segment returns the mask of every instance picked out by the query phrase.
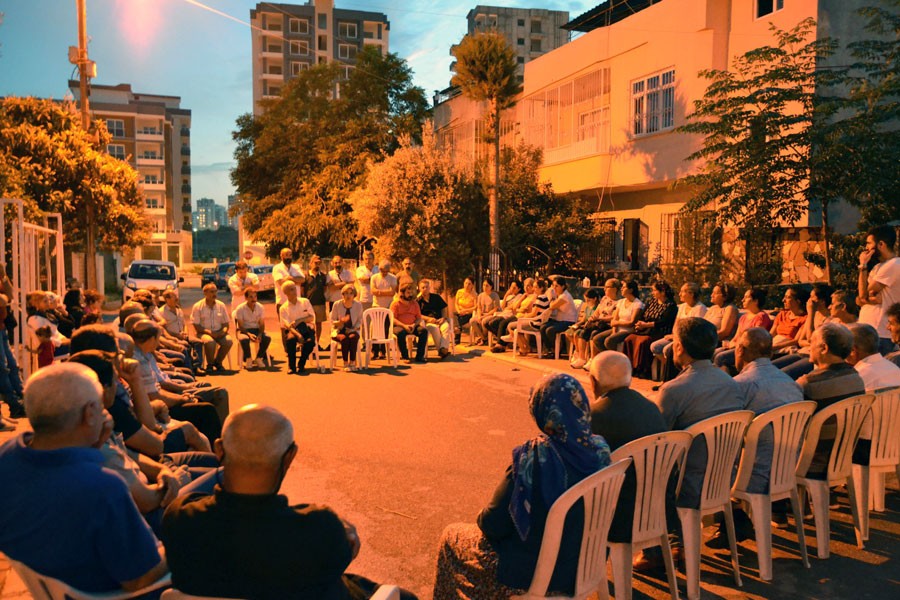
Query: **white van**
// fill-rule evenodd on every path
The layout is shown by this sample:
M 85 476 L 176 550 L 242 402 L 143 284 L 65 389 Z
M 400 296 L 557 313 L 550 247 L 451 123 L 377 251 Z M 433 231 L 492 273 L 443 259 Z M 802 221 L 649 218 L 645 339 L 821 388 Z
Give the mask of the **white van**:
M 155 286 L 161 293 L 168 289 L 173 289 L 177 292 L 179 283 L 183 283 L 184 279 L 178 276 L 176 267 L 173 262 L 153 260 L 134 260 L 127 271 L 120 276 L 125 283 L 123 294 L 123 301 L 128 301 L 137 289 L 147 289 Z

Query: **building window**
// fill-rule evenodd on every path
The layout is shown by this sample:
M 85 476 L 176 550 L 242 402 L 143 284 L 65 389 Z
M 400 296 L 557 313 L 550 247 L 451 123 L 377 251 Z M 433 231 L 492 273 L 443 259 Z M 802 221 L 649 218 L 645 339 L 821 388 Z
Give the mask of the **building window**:
M 340 22 L 338 25 L 338 36 L 342 38 L 355 39 L 358 35 L 357 23 L 352 23 Z
M 143 176 L 143 183 L 148 184 L 157 184 L 161 183 L 160 177 L 156 174 L 147 174 Z
M 124 120 L 118 119 L 107 119 L 106 122 L 107 128 L 109 132 L 113 137 L 117 137 L 121 138 L 125 137 L 125 133 Z
M 268 45 L 266 49 L 267 52 L 272 53 L 281 54 L 282 52 L 282 46 L 280 45 Z
M 771 14 L 784 8 L 784 0 L 756 0 L 756 18 L 760 18 Z
M 357 54 L 358 50 L 357 46 L 349 44 L 338 44 L 338 57 L 341 59 L 351 60 L 355 58 Z
M 522 46 L 526 45 L 525 44 L 525 42 L 524 38 L 517 38 L 517 45 Z
M 631 99 L 633 127 L 632 134 L 637 135 L 649 134 L 672 128 L 674 123 L 675 70 L 669 70 L 632 82 Z
M 531 23 L 531 33 L 542 33 L 542 25 L 540 20 L 532 20 Z
M 327 15 L 323 13 L 324 14 L 318 14 L 317 16 L 318 26 L 317 24 L 318 29 L 323 30 L 327 30 Z
M 517 59 L 516 58 L 518 64 L 524 64 L 525 62 L 525 58 L 521 56 L 518 56 Z
M 301 71 L 307 70 L 311 67 L 308 62 L 293 61 L 295 62 L 291 62 L 291 72 L 292 76 L 296 76 L 300 74 Z
M 698 211 L 688 212 L 665 213 L 661 215 L 661 229 L 660 258 L 662 263 L 667 265 L 708 264 L 719 258 L 721 239 L 713 211 Z
M 154 197 L 146 197 L 145 202 L 147 208 L 152 209 L 162 208 L 160 205 L 159 199 Z
M 290 54 L 300 56 L 305 56 L 309 54 L 309 43 L 304 40 L 300 41 L 294 41 L 290 42 Z
M 321 35 L 319 36 L 318 37 L 318 50 L 321 51 L 326 51 L 327 49 L 327 36 Z
M 309 21 L 305 19 L 296 19 L 292 18 L 289 22 L 289 29 L 290 33 L 299 34 L 308 34 L 309 30 Z
M 270 86 L 268 89 L 268 95 L 271 96 L 280 96 L 281 92 L 281 88 L 277 86 Z
M 107 151 L 109 155 L 117 159 L 121 160 L 125 160 L 126 157 L 124 145 L 118 144 L 108 144 L 107 147 Z
M 517 21 L 517 25 L 520 27 L 524 27 L 525 25 L 525 20 L 523 19 L 518 19 Z
M 533 39 L 531 40 L 531 44 L 530 46 L 531 52 L 541 52 L 541 47 L 542 47 L 540 39 Z

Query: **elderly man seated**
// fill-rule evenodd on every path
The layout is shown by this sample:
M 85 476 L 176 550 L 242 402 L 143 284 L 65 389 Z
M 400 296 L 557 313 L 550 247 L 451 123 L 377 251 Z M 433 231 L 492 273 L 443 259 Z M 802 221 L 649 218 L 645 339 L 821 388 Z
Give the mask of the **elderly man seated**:
M 41 370 L 31 377 L 25 388 L 25 407 L 33 432 L 24 433 L 0 446 L 0 478 L 4 490 L 0 497 L 0 551 L 42 574 L 59 579 L 79 590 L 94 593 L 139 589 L 159 579 L 168 569 L 157 547 L 155 538 L 136 507 L 123 480 L 103 467 L 103 457 L 98 449 L 110 434 L 111 420 L 102 403 L 102 389 L 94 372 L 80 364 L 56 363 Z
M 440 295 L 433 293 L 431 288 L 432 282 L 428 279 L 421 279 L 418 284 L 419 292 L 417 299 L 425 326 L 435 345 L 441 359 L 446 358 L 450 353 L 449 349 L 451 326 L 447 313 L 448 305 Z
M 172 571 L 173 585 L 183 592 L 196 595 L 250 598 L 367 599 L 377 586 L 365 578 L 343 573 L 359 551 L 360 543 L 355 528 L 326 507 L 309 504 L 289 505 L 287 497 L 278 493 L 297 452 L 293 428 L 289 420 L 274 408 L 249 404 L 230 416 L 224 425 L 222 439 L 215 441 L 215 450 L 222 463 L 221 481 L 212 496 L 190 495 L 178 498 L 166 510 L 163 522 L 163 539 Z
M 298 290 L 296 284 L 292 281 L 287 281 L 281 286 L 286 299 L 279 309 L 279 318 L 281 326 L 283 343 L 288 358 L 289 374 L 304 374 L 307 361 L 314 350 L 317 337 L 315 329 L 316 317 L 313 307 L 308 299 L 298 296 Z M 298 363 L 297 353 L 298 345 L 300 349 L 300 355 Z
M 230 318 L 224 303 L 217 299 L 217 286 L 213 283 L 209 283 L 203 287 L 204 298 L 193 305 L 191 313 L 191 321 L 195 329 L 197 337 L 203 342 L 206 361 L 207 371 L 224 371 L 222 362 L 229 352 L 233 344 L 233 340 L 229 334 Z
M 234 319 L 236 326 L 238 339 L 242 349 L 245 368 L 257 367 L 264 368 L 268 366 L 268 348 L 271 342 L 271 337 L 265 332 L 265 312 L 261 304 L 257 303 L 257 293 L 255 289 L 249 288 L 244 291 L 245 301 L 238 305 L 233 312 Z M 257 358 L 253 359 L 251 351 L 251 343 L 258 343 Z

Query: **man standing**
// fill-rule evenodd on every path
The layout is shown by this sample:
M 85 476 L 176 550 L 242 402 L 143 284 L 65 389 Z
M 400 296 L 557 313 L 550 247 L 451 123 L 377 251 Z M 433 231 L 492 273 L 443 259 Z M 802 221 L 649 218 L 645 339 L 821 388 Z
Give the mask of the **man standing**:
M 393 301 L 399 290 L 397 277 L 391 273 L 392 265 L 389 260 L 382 260 L 379 266 L 378 272 L 372 276 L 370 284 L 373 298 L 373 305 L 382 308 L 390 309 Z M 375 346 L 373 353 L 373 358 L 384 358 L 385 354 L 385 348 L 383 345 Z M 385 330 L 387 333 L 388 325 L 389 319 L 385 319 Z
M 900 302 L 891 305 L 886 309 L 887 321 L 887 326 L 891 339 L 895 346 L 900 345 Z M 886 354 L 885 358 L 900 367 L 900 349 Z
M 447 315 L 448 305 L 440 295 L 431 293 L 431 280 L 422 278 L 419 282 L 419 295 L 417 299 L 425 326 L 431 336 L 441 360 L 450 354 L 449 348 L 450 336 L 450 325 Z
M 866 249 L 860 255 L 858 290 L 857 303 L 860 307 L 859 322 L 871 325 L 877 329 L 880 339 L 879 351 L 883 354 L 887 354 L 893 350 L 893 343 L 887 327 L 887 308 L 900 301 L 900 261 L 895 252 L 896 232 L 893 226 L 883 225 L 870 230 L 866 239 Z
M 213 282 L 203 286 L 204 299 L 197 302 L 193 307 L 191 313 L 191 321 L 195 329 L 197 336 L 203 344 L 208 372 L 225 370 L 222 363 L 233 345 L 233 340 L 229 335 L 230 319 L 225 305 L 217 299 L 217 287 Z
M 406 341 L 408 336 L 413 335 L 416 339 L 416 358 L 410 362 L 426 363 L 425 355 L 427 346 L 428 331 L 424 326 L 420 307 L 415 298 L 415 288 L 413 284 L 409 283 L 400 288 L 400 297 L 392 303 L 391 309 L 394 314 L 394 332 L 397 336 L 400 353 L 404 360 L 410 363 L 409 352 Z
M 231 294 L 231 310 L 232 312 L 245 301 L 245 290 L 249 288 L 256 290 L 258 289 L 259 279 L 255 273 L 250 272 L 247 262 L 242 261 L 235 264 L 235 274 L 230 277 L 227 283 Z
M 358 301 L 362 304 L 363 310 L 373 307 L 373 299 L 371 281 L 372 277 L 379 273 L 379 268 L 374 263 L 374 253 L 371 251 L 365 251 L 363 256 L 364 260 L 363 264 L 357 267 L 356 272 L 356 279 L 358 295 Z
M 281 262 L 275 265 L 272 272 L 274 285 L 276 308 L 276 313 L 279 311 L 281 306 L 286 300 L 283 290 L 283 286 L 287 281 L 291 281 L 299 285 L 304 283 L 304 276 L 300 269 L 293 264 L 293 257 L 291 248 L 283 248 L 280 253 Z
M 155 538 L 137 509 L 123 480 L 103 468 L 103 457 L 98 449 L 112 431 L 112 420 L 102 405 L 102 391 L 97 377 L 87 366 L 71 363 L 56 363 L 41 370 L 31 377 L 25 388 L 25 407 L 33 431 L 21 434 L 0 447 L 0 481 L 4 482 L 4 491 L 0 496 L 0 551 L 40 573 L 58 579 L 82 591 L 93 593 L 140 589 L 159 579 L 168 569 L 157 548 Z
M 257 301 L 257 291 L 251 288 L 246 290 L 246 301 L 242 303 L 234 310 L 233 315 L 237 330 L 237 336 L 242 348 L 245 368 L 253 366 L 264 368 L 268 366 L 268 357 L 267 350 L 271 342 L 271 338 L 265 331 L 265 312 L 262 306 Z M 252 359 L 251 343 L 258 343 L 257 357 Z
M 413 262 L 411 258 L 407 257 L 403 259 L 401 266 L 401 271 L 397 274 L 399 288 L 402 288 L 404 284 L 410 283 L 413 285 L 413 289 L 416 289 L 417 282 L 419 278 L 419 274 L 413 270 Z
M 351 271 L 343 268 L 343 260 L 341 256 L 335 255 L 332 259 L 331 264 L 332 268 L 326 276 L 326 295 L 328 302 L 326 309 L 326 314 L 330 314 L 331 306 L 335 303 L 341 301 L 341 291 L 344 285 L 354 283 L 354 277 Z
M 308 299 L 297 296 L 297 285 L 290 281 L 284 284 L 283 289 L 287 300 L 278 313 L 282 330 L 285 349 L 288 357 L 289 373 L 294 374 L 304 374 L 306 362 L 313 351 L 317 338 L 313 325 L 316 318 L 313 308 Z M 297 360 L 297 347 L 299 343 L 301 349 L 299 364 Z
M 326 287 L 327 279 L 325 274 L 321 272 L 321 259 L 318 255 L 314 255 L 310 258 L 308 273 L 302 289 L 302 296 L 308 300 L 311 305 L 315 315 L 315 326 L 316 341 L 321 337 L 322 324 L 326 319 Z

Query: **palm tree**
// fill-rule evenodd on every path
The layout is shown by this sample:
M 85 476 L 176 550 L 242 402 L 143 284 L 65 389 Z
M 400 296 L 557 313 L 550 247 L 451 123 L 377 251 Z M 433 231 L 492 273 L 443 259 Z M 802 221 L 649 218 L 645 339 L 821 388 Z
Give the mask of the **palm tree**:
M 475 101 L 488 101 L 487 121 L 491 132 L 490 140 L 494 148 L 489 195 L 490 243 L 492 252 L 499 248 L 499 227 L 498 192 L 500 161 L 500 119 L 501 111 L 513 105 L 515 97 L 521 90 L 516 77 L 516 55 L 503 36 L 495 32 L 485 32 L 466 36 L 452 50 L 456 60 L 451 85 L 460 88 L 463 94 Z

